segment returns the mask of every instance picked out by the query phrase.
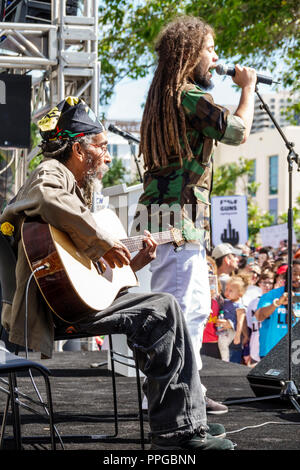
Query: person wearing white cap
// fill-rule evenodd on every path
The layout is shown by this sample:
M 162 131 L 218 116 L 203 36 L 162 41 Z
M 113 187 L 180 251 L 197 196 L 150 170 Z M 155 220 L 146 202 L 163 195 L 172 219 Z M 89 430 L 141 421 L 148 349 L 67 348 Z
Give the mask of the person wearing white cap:
M 238 258 L 241 254 L 241 250 L 238 250 L 228 243 L 223 243 L 218 245 L 214 248 L 212 252 L 212 257 L 216 260 L 218 278 L 220 281 L 223 294 L 225 290 L 226 283 L 230 278 L 231 274 L 238 268 Z

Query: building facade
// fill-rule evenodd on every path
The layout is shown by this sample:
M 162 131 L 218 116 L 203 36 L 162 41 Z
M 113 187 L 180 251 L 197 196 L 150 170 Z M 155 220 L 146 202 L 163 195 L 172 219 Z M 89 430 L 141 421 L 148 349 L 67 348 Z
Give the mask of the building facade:
M 121 159 L 124 167 L 126 168 L 127 172 L 125 179 L 126 182 L 129 183 L 137 178 L 138 174 L 137 165 L 135 160 L 135 156 L 138 157 L 139 147 L 138 143 L 133 143 L 129 146 L 129 142 L 122 136 L 109 131 L 107 132 L 109 144 L 108 147 L 111 157 L 117 159 Z M 122 130 L 132 135 L 139 140 L 140 136 L 139 130 L 140 128 L 140 122 L 134 121 L 106 121 L 105 125 L 108 130 L 109 125 L 112 124 Z M 139 166 L 141 171 L 143 166 L 142 162 L 139 162 Z
M 254 197 L 260 209 L 273 215 L 276 223 L 279 215 L 287 212 L 289 191 L 288 180 L 288 150 L 282 138 L 265 111 L 259 109 L 257 98 L 255 105 L 255 114 L 251 133 L 246 143 L 236 147 L 218 143 L 214 152 L 214 162 L 216 167 L 236 162 L 242 157 L 253 161 L 253 173 L 248 176 L 246 183 L 252 181 L 260 184 Z M 265 101 L 281 127 L 288 141 L 294 143 L 295 152 L 300 154 L 300 126 L 284 126 L 287 118 L 280 114 L 289 103 L 289 92 L 281 92 L 277 94 L 262 95 Z M 110 153 L 113 158 L 120 158 L 128 171 L 126 182 L 130 182 L 136 177 L 137 171 L 136 164 L 130 147 L 126 139 L 108 131 Z M 106 128 L 111 123 L 139 138 L 139 130 L 140 122 L 111 121 L 106 123 Z M 294 205 L 300 194 L 300 174 L 295 163 L 293 165 L 292 190 L 292 200 Z M 237 186 L 237 194 L 245 194 L 246 185 L 244 181 L 240 181 Z M 134 144 L 134 152 L 138 156 L 138 144 Z M 141 158 L 139 165 L 143 174 L 143 163 Z M 226 106 L 233 112 L 233 107 Z M 265 114 L 262 119 L 261 113 Z
M 292 96 L 288 91 L 281 91 L 277 93 L 262 94 L 262 98 L 266 105 L 267 105 L 279 126 L 282 127 L 290 125 L 288 118 L 285 112 L 288 106 L 292 104 L 296 101 L 296 97 Z M 276 129 L 274 124 L 264 109 L 261 108 L 261 102 L 259 98 L 255 95 L 254 115 L 251 133 L 262 132 L 269 129 Z M 298 126 L 300 124 L 300 117 L 295 117 Z
M 253 160 L 253 174 L 248 176 L 248 181 L 254 181 L 260 184 L 255 196 L 255 199 L 260 209 L 264 212 L 268 212 L 275 216 L 275 224 L 278 215 L 287 212 L 288 206 L 289 186 L 288 182 L 289 178 L 288 171 L 288 150 L 284 142 L 277 129 L 268 129 L 261 132 L 256 132 L 251 134 L 245 143 L 239 146 L 235 147 L 219 143 L 215 150 L 214 159 L 216 167 L 232 163 L 238 161 L 240 157 L 247 159 Z M 288 141 L 294 143 L 295 152 L 300 154 L 300 126 L 287 126 L 282 129 Z M 292 199 L 294 205 L 298 196 L 300 196 L 300 173 L 295 163 L 293 164 L 292 185 Z M 237 191 L 238 194 L 243 194 L 245 190 L 245 185 L 240 184 Z

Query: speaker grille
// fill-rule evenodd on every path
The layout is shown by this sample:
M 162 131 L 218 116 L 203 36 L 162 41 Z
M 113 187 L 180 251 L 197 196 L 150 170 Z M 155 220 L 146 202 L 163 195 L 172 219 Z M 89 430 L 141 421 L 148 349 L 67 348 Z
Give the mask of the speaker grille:
M 288 343 L 287 336 L 283 337 L 279 343 L 252 369 L 247 376 L 249 382 L 252 389 L 257 396 L 270 395 L 274 392 L 276 395 L 281 389 L 281 381 L 292 379 L 299 390 L 300 386 L 300 321 L 292 328 L 291 337 L 291 347 L 292 351 L 291 358 L 291 377 L 289 377 L 289 366 Z

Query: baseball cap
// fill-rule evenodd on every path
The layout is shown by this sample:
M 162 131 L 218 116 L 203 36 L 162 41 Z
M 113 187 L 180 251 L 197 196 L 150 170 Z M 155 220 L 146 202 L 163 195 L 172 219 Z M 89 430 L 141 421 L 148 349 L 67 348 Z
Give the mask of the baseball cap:
M 241 256 L 242 254 L 242 250 L 235 249 L 231 244 L 227 243 L 223 243 L 218 245 L 213 249 L 212 253 L 212 257 L 215 259 L 218 259 L 229 254 L 233 254 L 237 256 Z
M 284 265 L 279 266 L 276 272 L 276 274 L 281 275 L 279 274 L 284 274 L 287 270 L 288 269 L 288 265 L 286 264 L 282 264 Z

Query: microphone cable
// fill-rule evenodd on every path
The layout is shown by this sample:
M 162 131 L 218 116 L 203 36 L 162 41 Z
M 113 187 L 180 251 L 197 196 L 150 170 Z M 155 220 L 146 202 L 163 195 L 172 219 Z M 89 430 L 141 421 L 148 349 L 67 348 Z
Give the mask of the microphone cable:
M 40 266 L 33 271 L 30 276 L 27 282 L 26 288 L 25 301 L 25 323 L 24 327 L 25 343 L 25 356 L 28 360 L 28 294 L 31 281 L 34 276 L 38 271 L 49 268 L 49 264 L 45 264 Z M 47 416 L 50 416 L 47 406 L 44 402 L 42 397 L 35 382 L 30 369 L 29 370 L 29 374 L 32 384 L 40 402 Z M 62 439 L 58 430 L 55 424 L 53 422 L 53 427 L 56 434 L 63 450 L 65 449 Z

